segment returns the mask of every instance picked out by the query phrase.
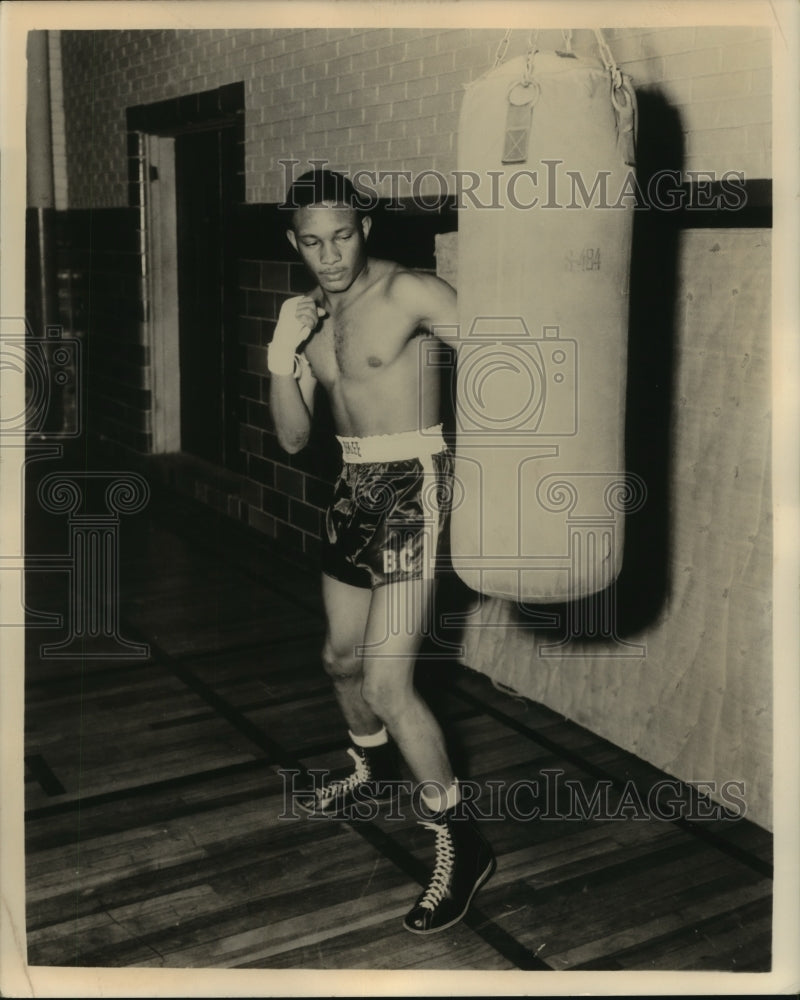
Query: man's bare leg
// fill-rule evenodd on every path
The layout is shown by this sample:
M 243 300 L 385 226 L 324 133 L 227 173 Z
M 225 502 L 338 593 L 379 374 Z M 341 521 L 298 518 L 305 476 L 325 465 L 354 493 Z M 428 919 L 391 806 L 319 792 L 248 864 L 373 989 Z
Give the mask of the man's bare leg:
M 453 925 L 465 915 L 475 893 L 491 875 L 495 864 L 492 851 L 468 813 L 459 807 L 459 787 L 452 771 L 440 727 L 414 688 L 413 671 L 430 609 L 432 586 L 429 581 L 419 580 L 406 583 L 387 585 L 374 590 L 367 623 L 363 661 L 364 679 L 363 696 L 376 714 L 385 721 L 415 777 L 423 785 L 422 797 L 433 816 L 425 824 L 435 835 L 435 858 L 430 881 L 406 916 L 403 926 L 415 934 L 435 933 Z
M 372 597 L 371 591 L 366 588 L 355 587 L 323 574 L 322 581 L 322 592 L 327 622 L 327 632 L 323 653 L 323 665 L 331 680 L 338 703 L 351 732 L 361 735 L 374 733 L 383 727 L 383 723 L 366 702 L 362 693 L 363 676 L 362 659 L 359 650 L 364 640 Z
M 444 791 L 452 786 L 454 779 L 441 728 L 414 686 L 414 669 L 430 609 L 433 585 L 428 579 L 383 585 L 373 590 L 364 636 L 363 677 L 363 697 L 377 717 L 383 720 L 417 781 L 436 782 Z M 436 789 L 429 787 L 427 799 L 435 798 Z
M 328 625 L 323 655 L 325 669 L 332 682 L 336 698 L 348 727 L 351 745 L 348 751 L 353 761 L 353 770 L 344 777 L 328 779 L 295 800 L 299 807 L 315 815 L 358 818 L 358 805 L 368 799 L 387 802 L 397 794 L 399 774 L 395 747 L 383 722 L 365 700 L 363 693 L 363 674 L 361 653 L 371 601 L 371 590 L 351 586 L 323 574 L 322 590 Z

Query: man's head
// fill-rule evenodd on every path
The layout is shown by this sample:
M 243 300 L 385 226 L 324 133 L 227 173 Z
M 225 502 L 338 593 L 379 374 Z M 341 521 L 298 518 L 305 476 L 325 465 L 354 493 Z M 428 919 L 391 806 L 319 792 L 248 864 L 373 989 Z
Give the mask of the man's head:
M 357 193 L 348 178 L 333 171 L 322 169 L 315 169 L 300 176 L 291 185 L 281 209 L 289 214 L 287 237 L 324 290 L 333 292 L 346 291 L 361 272 L 367 261 L 366 242 L 370 229 L 371 219 L 359 210 Z

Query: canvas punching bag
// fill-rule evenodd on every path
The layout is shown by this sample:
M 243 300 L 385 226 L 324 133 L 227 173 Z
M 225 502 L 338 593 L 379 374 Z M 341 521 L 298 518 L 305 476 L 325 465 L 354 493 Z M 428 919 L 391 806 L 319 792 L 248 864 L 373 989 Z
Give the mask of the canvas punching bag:
M 467 585 L 485 594 L 527 603 L 567 601 L 600 591 L 615 579 L 621 566 L 625 512 L 639 503 L 624 475 L 624 434 L 629 272 L 634 197 L 619 198 L 631 181 L 634 160 L 635 100 L 632 86 L 605 54 L 602 61 L 565 53 L 535 51 L 497 66 L 465 91 L 459 124 L 458 163 L 462 183 L 474 191 L 459 203 L 457 281 L 459 320 L 456 347 L 456 491 L 451 530 L 454 567 Z

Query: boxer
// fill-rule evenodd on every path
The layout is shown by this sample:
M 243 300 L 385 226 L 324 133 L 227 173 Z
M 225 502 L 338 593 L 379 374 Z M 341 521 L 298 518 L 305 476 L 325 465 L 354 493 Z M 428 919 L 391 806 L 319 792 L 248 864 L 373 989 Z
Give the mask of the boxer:
M 356 191 L 345 176 L 319 168 L 293 181 L 284 205 L 288 238 L 317 284 L 308 295 L 290 298 L 283 304 L 268 354 L 271 412 L 280 445 L 290 454 L 301 450 L 309 440 L 316 386 L 321 386 L 329 398 L 343 463 L 325 519 L 322 562 L 322 592 L 327 623 L 323 660 L 349 733 L 354 769 L 350 775 L 315 788 L 300 804 L 314 815 L 347 816 L 352 804 L 379 798 L 397 777 L 395 750 L 399 751 L 417 783 L 430 818 L 422 823 L 435 834 L 435 860 L 430 880 L 403 923 L 412 933 L 429 934 L 453 925 L 465 915 L 474 894 L 494 871 L 494 855 L 462 802 L 439 724 L 414 687 L 413 670 L 431 610 L 438 547 L 447 529 L 454 466 L 439 424 L 439 370 L 421 363 L 420 343 L 438 327 L 457 324 L 455 293 L 446 281 L 367 254 L 371 218 L 359 211 Z

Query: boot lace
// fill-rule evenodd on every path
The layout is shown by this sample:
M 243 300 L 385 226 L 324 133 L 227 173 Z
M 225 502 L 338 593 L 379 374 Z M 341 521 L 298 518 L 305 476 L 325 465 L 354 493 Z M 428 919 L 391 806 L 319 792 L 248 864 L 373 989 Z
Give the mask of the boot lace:
M 433 910 L 440 904 L 447 892 L 455 861 L 455 853 L 453 844 L 447 825 L 422 821 L 420 825 L 435 832 L 436 836 L 435 846 L 436 858 L 433 872 L 429 883 L 418 903 L 422 907 Z
M 315 789 L 320 804 L 326 805 L 340 797 L 343 797 L 352 792 L 358 785 L 369 780 L 369 769 L 364 759 L 351 747 L 347 751 L 354 761 L 354 771 L 350 774 L 343 778 L 334 780 L 320 788 Z

